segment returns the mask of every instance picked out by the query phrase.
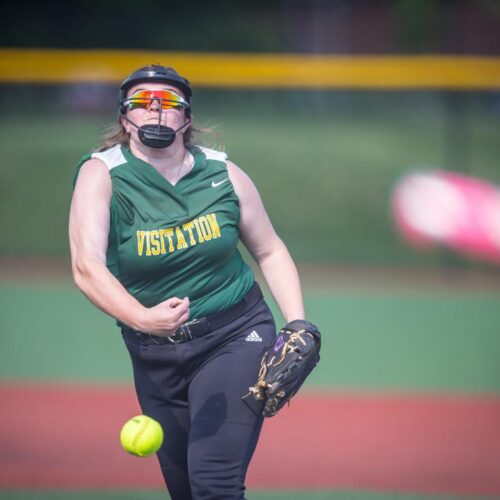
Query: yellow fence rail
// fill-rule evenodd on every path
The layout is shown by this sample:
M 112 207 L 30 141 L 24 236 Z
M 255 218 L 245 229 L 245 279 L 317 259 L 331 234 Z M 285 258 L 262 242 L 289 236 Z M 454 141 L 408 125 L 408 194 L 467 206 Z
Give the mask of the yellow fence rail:
M 462 90 L 500 90 L 500 57 L 436 56 L 346 56 L 279 54 L 244 54 L 101 50 L 0 49 L 0 83 L 21 83 L 62 84 L 76 82 L 94 82 L 117 83 L 136 68 L 151 63 L 170 65 L 189 78 L 193 85 L 202 87 L 293 88 L 369 89 L 439 89 Z

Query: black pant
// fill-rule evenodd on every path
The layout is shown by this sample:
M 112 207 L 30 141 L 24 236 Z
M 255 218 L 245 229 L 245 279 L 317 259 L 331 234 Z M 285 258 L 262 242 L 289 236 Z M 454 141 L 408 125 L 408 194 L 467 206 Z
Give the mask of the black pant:
M 143 413 L 159 421 L 164 429 L 164 442 L 157 455 L 172 500 L 240 500 L 244 498 L 244 482 L 247 468 L 256 446 L 262 425 L 262 404 L 250 396 L 243 399 L 257 379 L 261 356 L 265 348 L 272 344 L 276 332 L 273 318 L 265 301 L 260 300 L 237 319 L 218 329 L 182 344 L 157 344 L 124 331 L 123 335 L 132 359 L 136 390 Z

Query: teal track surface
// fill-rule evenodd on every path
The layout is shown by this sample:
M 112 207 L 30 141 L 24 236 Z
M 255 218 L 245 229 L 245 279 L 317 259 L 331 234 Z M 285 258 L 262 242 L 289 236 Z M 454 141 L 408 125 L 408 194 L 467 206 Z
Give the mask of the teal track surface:
M 341 292 L 333 289 L 306 293 L 306 305 L 309 315 L 320 327 L 323 333 L 322 360 L 307 382 L 310 387 L 323 389 L 413 391 L 500 392 L 500 367 L 497 354 L 500 350 L 500 313 L 498 292 L 463 292 L 382 290 Z M 132 378 L 128 356 L 114 321 L 95 308 L 70 284 L 16 284 L 2 283 L 0 287 L 0 379 L 8 379 L 131 382 Z M 272 304 L 278 324 L 280 320 L 276 307 Z

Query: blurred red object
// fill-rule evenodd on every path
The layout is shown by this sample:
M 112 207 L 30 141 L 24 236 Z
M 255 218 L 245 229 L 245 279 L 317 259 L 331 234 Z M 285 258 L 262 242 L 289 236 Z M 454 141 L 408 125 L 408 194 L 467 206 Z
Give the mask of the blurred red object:
M 412 245 L 421 248 L 443 245 L 466 256 L 478 258 L 500 264 L 500 191 L 498 187 L 486 181 L 468 176 L 441 170 L 414 172 L 407 175 L 396 184 L 391 200 L 393 217 L 397 228 L 402 238 Z

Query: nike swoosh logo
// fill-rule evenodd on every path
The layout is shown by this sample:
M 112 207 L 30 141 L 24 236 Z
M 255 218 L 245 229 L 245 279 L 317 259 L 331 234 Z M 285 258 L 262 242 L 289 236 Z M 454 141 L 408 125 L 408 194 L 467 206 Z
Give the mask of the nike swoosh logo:
M 216 183 L 213 179 L 212 182 L 212 186 L 213 188 L 217 187 L 225 182 L 229 180 L 229 178 L 226 178 L 221 181 L 217 182 Z

